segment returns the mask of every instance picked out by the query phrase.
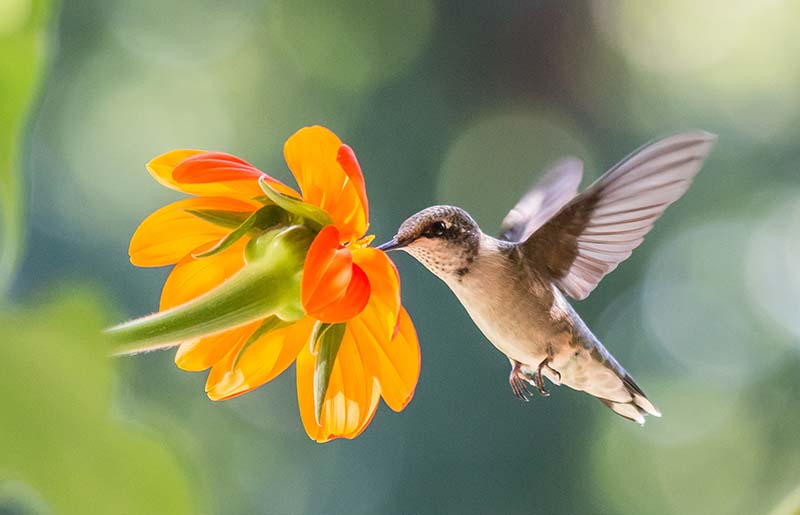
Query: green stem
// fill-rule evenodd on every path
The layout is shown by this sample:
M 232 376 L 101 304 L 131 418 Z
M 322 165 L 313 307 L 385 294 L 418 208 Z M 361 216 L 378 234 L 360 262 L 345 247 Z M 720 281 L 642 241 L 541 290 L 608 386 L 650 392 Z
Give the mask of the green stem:
M 108 329 L 107 333 L 118 345 L 114 354 L 134 353 L 171 346 L 185 340 L 217 333 L 273 315 L 285 320 L 296 320 L 304 315 L 300 301 L 300 287 L 304 258 L 313 235 L 308 229 L 300 226 L 286 228 L 270 231 L 252 241 L 247 263 L 243 269 L 229 279 L 205 294 L 174 308 L 130 321 Z

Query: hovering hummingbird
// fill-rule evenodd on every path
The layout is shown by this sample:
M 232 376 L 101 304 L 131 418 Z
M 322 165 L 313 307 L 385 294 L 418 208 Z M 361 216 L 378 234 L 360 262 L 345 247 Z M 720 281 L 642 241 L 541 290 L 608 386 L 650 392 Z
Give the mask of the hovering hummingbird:
M 449 286 L 489 341 L 510 360 L 509 382 L 514 395 L 528 401 L 528 383 L 543 396 L 549 395 L 543 378 L 592 395 L 621 416 L 644 425 L 644 415 L 662 415 L 632 378 L 588 328 L 564 296 L 582 300 L 642 242 L 643 238 L 666 208 L 682 196 L 701 167 L 717 137 L 704 131 L 689 131 L 656 141 L 636 150 L 578 195 L 577 190 L 582 177 L 582 161 L 570 157 L 557 162 L 504 218 L 498 239 L 485 234 L 467 212 L 455 206 L 432 206 L 413 215 L 402 224 L 393 239 L 377 248 L 385 250 L 403 249 Z

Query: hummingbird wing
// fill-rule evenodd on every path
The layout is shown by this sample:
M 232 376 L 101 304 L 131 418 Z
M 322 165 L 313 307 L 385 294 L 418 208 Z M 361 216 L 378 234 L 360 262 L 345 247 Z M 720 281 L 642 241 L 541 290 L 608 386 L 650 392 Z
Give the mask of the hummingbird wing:
M 692 131 L 674 135 L 648 144 L 629 155 L 568 203 L 521 245 L 526 258 L 539 270 L 547 274 L 565 294 L 579 300 L 586 298 L 604 276 L 612 271 L 631 254 L 666 208 L 682 196 L 701 167 L 716 140 L 716 135 L 701 131 Z
M 541 178 L 520 200 L 505 217 L 501 225 L 500 239 L 513 242 L 524 241 L 557 212 L 576 195 L 583 174 L 583 162 L 575 157 L 566 157 L 552 164 Z

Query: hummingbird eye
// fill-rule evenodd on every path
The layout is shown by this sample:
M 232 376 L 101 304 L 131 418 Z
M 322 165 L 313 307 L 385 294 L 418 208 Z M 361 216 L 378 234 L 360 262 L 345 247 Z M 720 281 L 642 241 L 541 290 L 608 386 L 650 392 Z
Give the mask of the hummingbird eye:
M 438 237 L 443 236 L 447 229 L 447 224 L 443 221 L 439 220 L 434 222 L 430 224 L 425 232 L 425 235 L 431 237 Z

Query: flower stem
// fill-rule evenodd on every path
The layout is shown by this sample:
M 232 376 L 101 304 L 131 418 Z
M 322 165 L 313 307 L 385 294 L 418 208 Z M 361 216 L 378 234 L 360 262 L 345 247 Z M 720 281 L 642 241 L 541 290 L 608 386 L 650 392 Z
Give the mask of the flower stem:
M 300 225 L 269 231 L 251 241 L 253 250 L 248 253 L 247 263 L 243 269 L 229 279 L 207 293 L 181 305 L 118 325 L 107 330 L 107 334 L 118 344 L 114 354 L 129 354 L 177 345 L 182 341 L 221 332 L 273 315 L 285 320 L 295 320 L 304 315 L 300 298 L 300 286 L 305 254 L 313 236 L 312 232 Z

